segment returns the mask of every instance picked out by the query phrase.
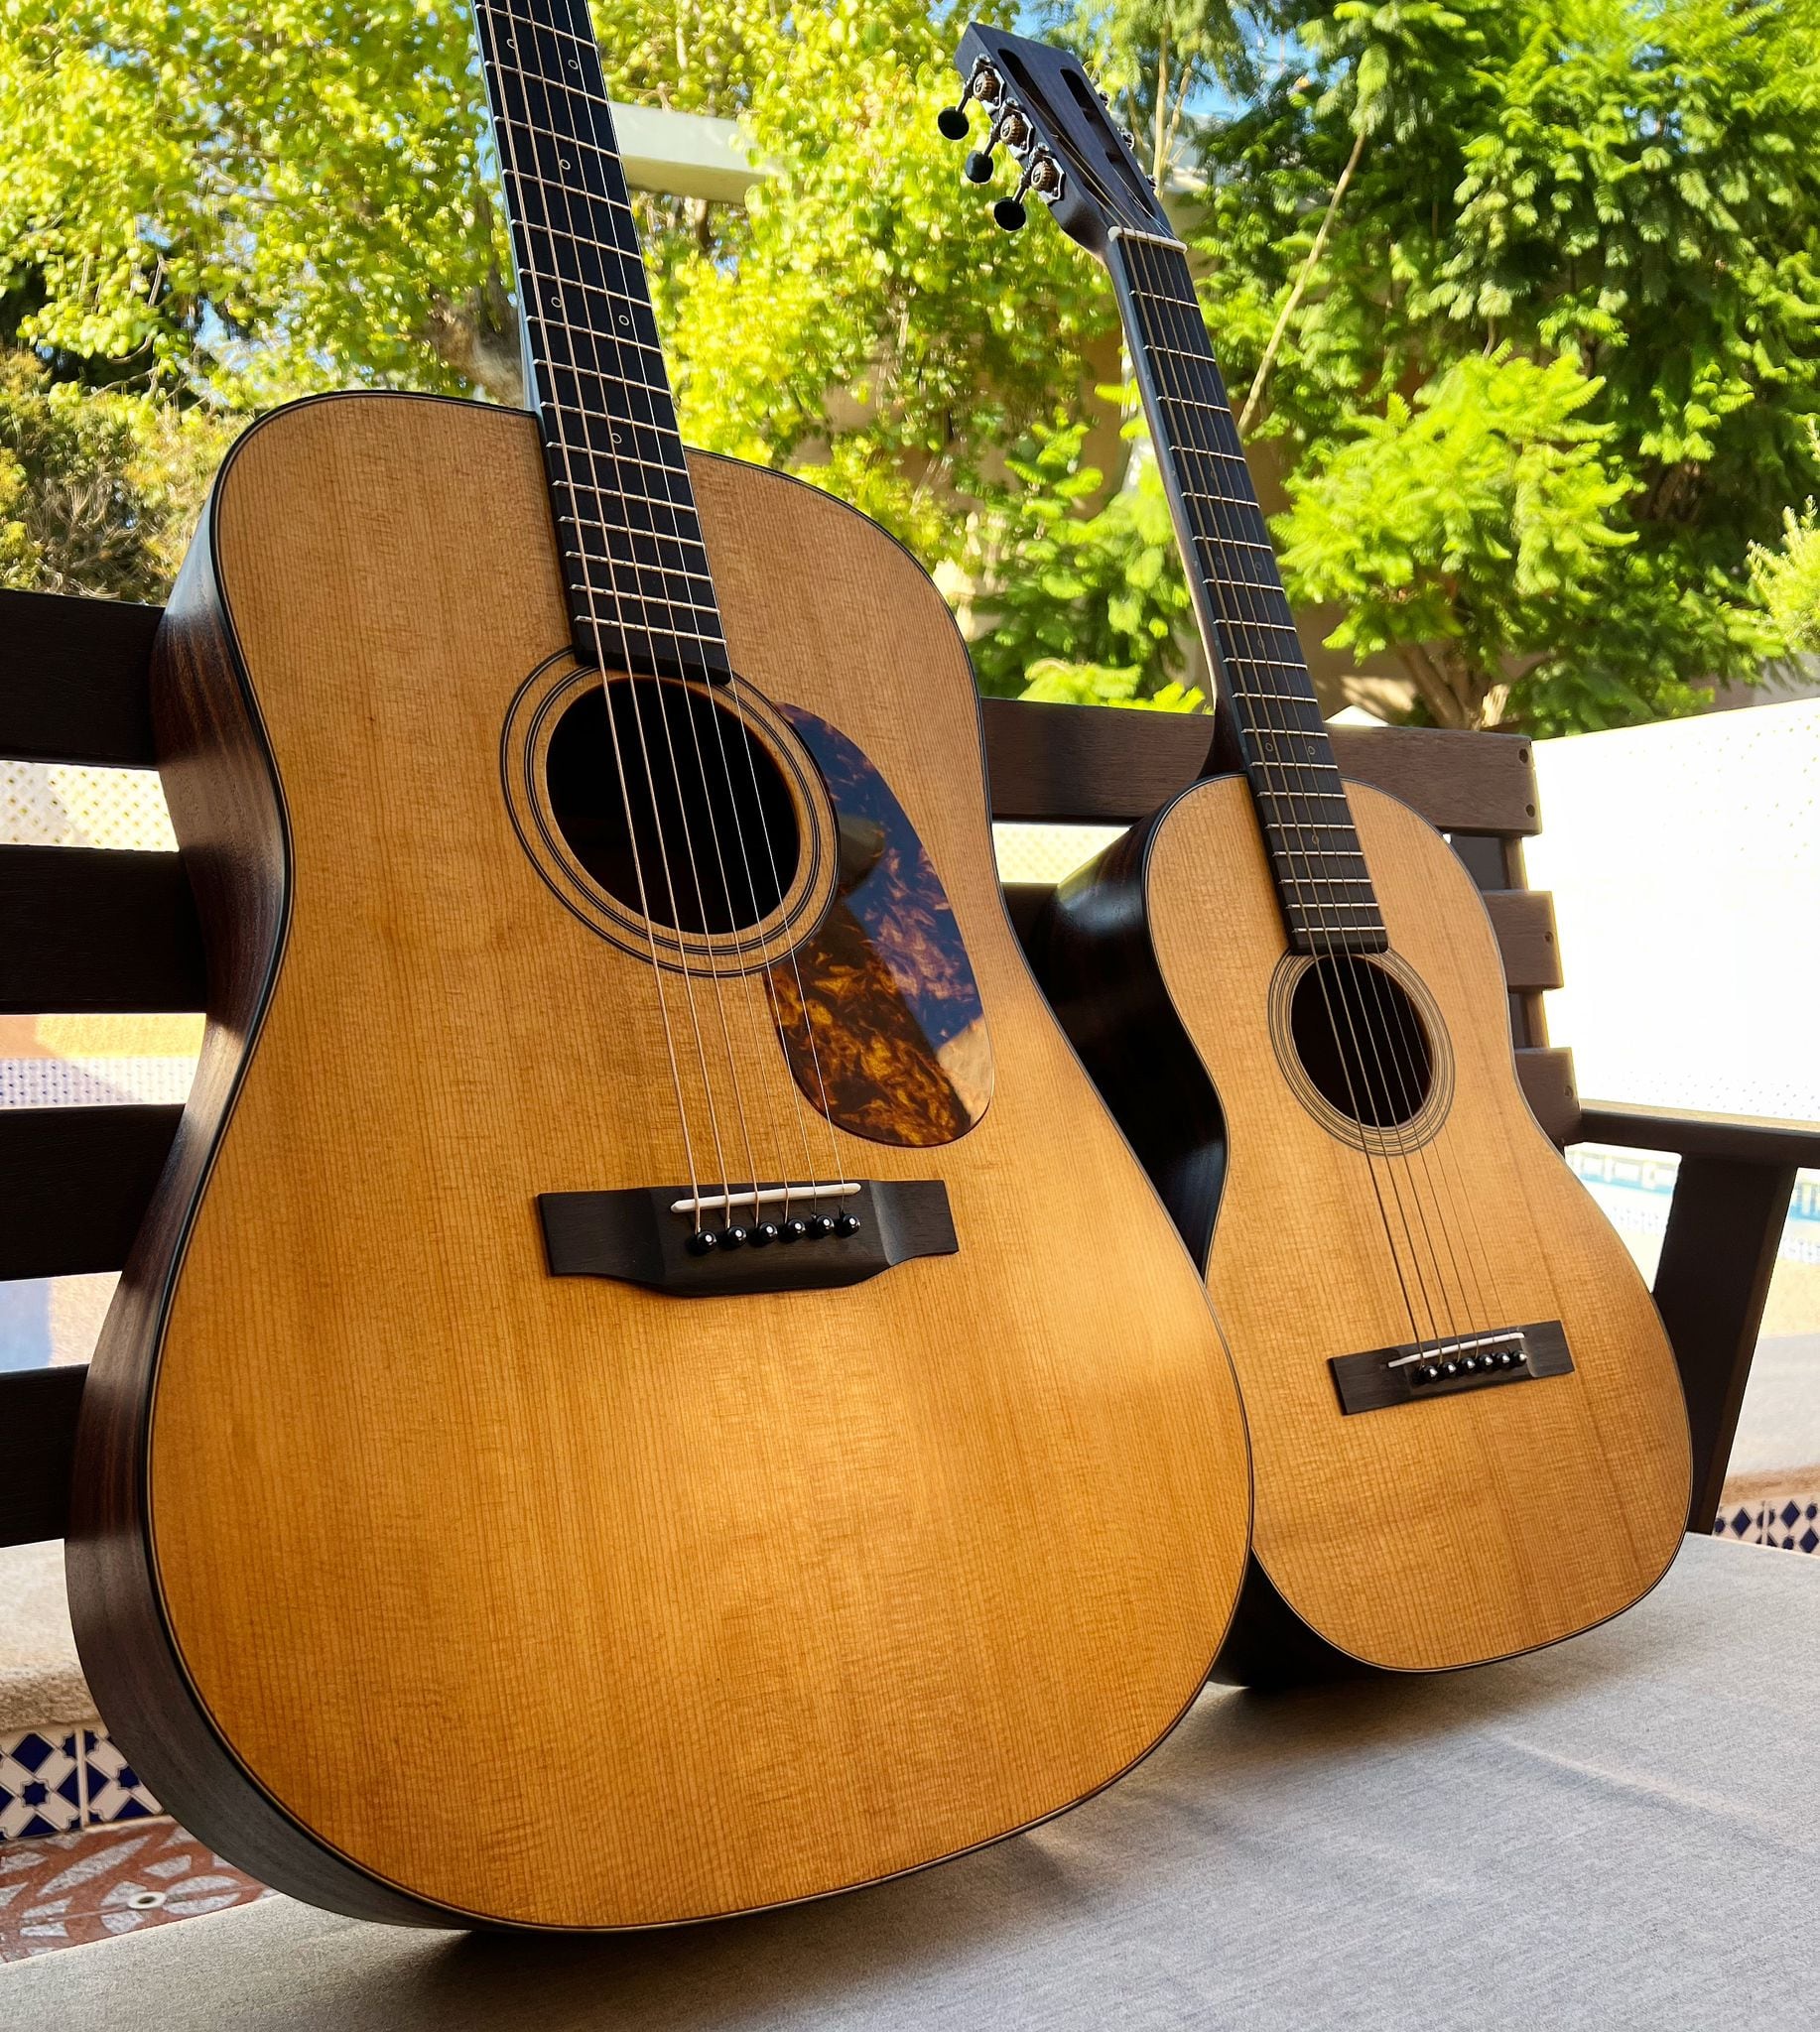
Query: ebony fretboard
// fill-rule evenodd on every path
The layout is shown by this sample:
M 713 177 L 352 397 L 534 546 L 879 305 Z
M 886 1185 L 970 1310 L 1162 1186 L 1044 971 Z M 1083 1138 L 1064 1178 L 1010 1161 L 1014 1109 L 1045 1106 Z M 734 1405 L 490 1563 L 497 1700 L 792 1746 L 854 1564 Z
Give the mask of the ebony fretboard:
M 531 393 L 542 433 L 577 654 L 609 670 L 723 675 L 729 667 L 585 0 L 475 0 L 477 28 L 514 243 Z
M 1153 437 L 1189 572 L 1190 585 L 1214 677 L 1230 705 L 1292 947 L 1300 952 L 1384 951 L 1385 933 L 1323 720 L 1181 245 L 1119 231 L 1107 254 Z

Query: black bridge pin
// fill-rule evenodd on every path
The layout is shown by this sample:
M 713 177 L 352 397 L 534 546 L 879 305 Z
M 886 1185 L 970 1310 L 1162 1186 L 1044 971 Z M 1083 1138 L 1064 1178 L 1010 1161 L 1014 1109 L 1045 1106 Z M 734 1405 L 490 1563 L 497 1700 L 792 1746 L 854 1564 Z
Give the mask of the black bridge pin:
M 862 1223 L 858 1215 L 850 1211 L 845 1211 L 835 1220 L 835 1229 L 841 1236 L 851 1236 L 860 1230 Z
M 719 1240 L 721 1246 L 728 1249 L 734 1249 L 744 1245 L 750 1237 L 745 1226 L 738 1224 L 726 1226 L 720 1233 Z
M 837 1221 L 834 1215 L 823 1213 L 812 1217 L 807 1224 L 810 1230 L 815 1236 L 824 1238 L 832 1236 L 837 1232 Z
M 781 1238 L 781 1230 L 777 1224 L 769 1221 L 764 1221 L 753 1226 L 748 1233 L 748 1239 L 752 1247 L 766 1246 Z
M 718 1244 L 718 1238 L 715 1232 L 698 1227 L 689 1237 L 686 1245 L 689 1253 L 700 1256 L 711 1253 Z

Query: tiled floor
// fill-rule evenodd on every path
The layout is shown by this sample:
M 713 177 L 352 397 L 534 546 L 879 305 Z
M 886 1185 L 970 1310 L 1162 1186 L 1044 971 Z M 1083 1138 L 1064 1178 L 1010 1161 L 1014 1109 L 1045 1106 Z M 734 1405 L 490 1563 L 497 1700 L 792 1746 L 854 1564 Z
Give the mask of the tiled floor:
M 53 1837 L 0 1843 L 0 1962 L 14 1961 L 247 1902 L 271 1893 L 170 1821 L 161 1819 Z

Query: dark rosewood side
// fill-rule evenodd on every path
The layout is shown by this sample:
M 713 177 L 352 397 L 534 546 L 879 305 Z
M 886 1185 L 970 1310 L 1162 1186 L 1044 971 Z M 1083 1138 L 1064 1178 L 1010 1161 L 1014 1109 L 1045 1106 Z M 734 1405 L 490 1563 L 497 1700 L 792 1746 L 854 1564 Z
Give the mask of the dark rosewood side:
M 1169 808 L 1132 828 L 1059 886 L 1035 950 L 1044 986 L 1086 1068 L 1124 1129 L 1199 1269 L 1206 1270 L 1226 1170 L 1226 1124 L 1219 1098 L 1162 978 L 1148 922 L 1144 877 L 1150 842 Z

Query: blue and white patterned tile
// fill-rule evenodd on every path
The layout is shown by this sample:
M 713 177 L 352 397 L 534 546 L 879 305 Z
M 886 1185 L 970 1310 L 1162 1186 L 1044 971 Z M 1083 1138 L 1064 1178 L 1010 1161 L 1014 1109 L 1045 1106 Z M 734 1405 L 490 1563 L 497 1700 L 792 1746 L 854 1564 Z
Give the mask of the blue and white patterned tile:
M 78 1827 L 82 1817 L 81 1772 L 76 1734 L 31 1730 L 0 1738 L 0 1842 L 66 1833 Z
M 1732 1502 L 1723 1509 L 1714 1524 L 1715 1535 L 1810 1554 L 1820 1551 L 1820 1496 L 1803 1491 Z
M 102 1732 L 84 1729 L 81 1733 L 81 1753 L 86 1769 L 86 1825 L 110 1824 L 160 1815 L 162 1809 L 129 1765 L 122 1751 Z

